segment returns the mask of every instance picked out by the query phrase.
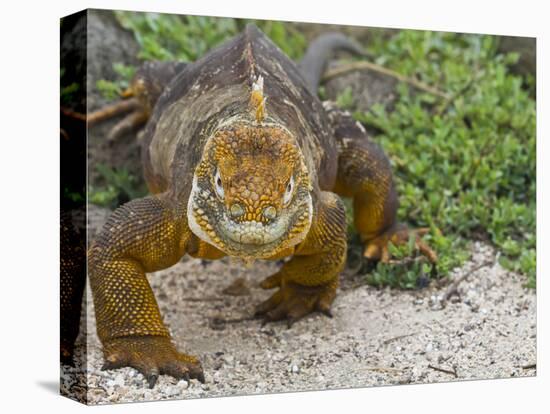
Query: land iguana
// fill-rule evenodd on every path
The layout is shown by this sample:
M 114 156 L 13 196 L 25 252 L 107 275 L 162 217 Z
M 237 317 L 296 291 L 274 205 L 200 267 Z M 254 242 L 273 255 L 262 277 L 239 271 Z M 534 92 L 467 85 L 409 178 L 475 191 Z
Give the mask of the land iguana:
M 142 158 L 146 182 L 152 195 L 128 202 L 114 211 L 89 249 L 89 277 L 94 301 L 98 335 L 102 343 L 106 370 L 129 366 L 141 371 L 152 388 L 161 374 L 205 380 L 199 359 L 176 350 L 145 274 L 173 266 L 186 254 L 196 258 L 213 259 L 231 256 L 246 260 L 289 258 L 276 273 L 261 282 L 263 289 L 277 289 L 270 298 L 257 306 L 255 314 L 267 321 L 287 320 L 288 325 L 316 310 L 328 315 L 338 287 L 338 277 L 345 263 L 347 246 L 345 209 L 340 197 L 353 197 L 354 224 L 364 244 L 364 257 L 385 262 L 390 259 L 388 243 L 403 244 L 413 237 L 419 250 L 434 263 L 437 255 L 420 239 L 426 229 L 411 230 L 396 221 L 398 201 L 389 161 L 381 149 L 368 138 L 365 129 L 348 114 L 330 103 L 322 103 L 315 94 L 329 53 L 338 48 L 355 49 L 355 44 L 339 35 L 327 35 L 312 44 L 299 66 L 293 62 L 254 25 L 249 25 L 242 33 L 193 63 L 148 62 L 138 71 L 125 100 L 94 115 L 97 119 L 130 110 L 131 114 L 113 129 L 115 135 L 147 120 L 142 139 Z

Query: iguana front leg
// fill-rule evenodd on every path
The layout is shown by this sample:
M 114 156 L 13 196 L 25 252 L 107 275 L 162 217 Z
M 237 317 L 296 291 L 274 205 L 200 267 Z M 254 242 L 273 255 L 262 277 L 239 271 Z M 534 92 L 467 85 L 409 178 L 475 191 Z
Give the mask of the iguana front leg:
M 429 231 L 425 228 L 415 230 L 397 222 L 398 198 L 389 161 L 380 147 L 368 139 L 366 132 L 362 126 L 352 118 L 350 114 L 344 112 L 327 102 L 325 106 L 329 115 L 339 147 L 338 170 L 334 192 L 343 196 L 353 198 L 354 214 L 354 224 L 365 245 L 364 256 L 370 259 L 388 262 L 390 258 L 389 243 L 396 245 L 407 243 L 411 234 L 415 239 L 416 248 L 434 264 L 437 260 L 437 255 L 428 245 L 421 240 L 421 236 Z
M 176 263 L 187 250 L 199 251 L 202 244 L 195 240 L 187 225 L 185 210 L 173 204 L 162 194 L 131 201 L 114 211 L 89 251 L 89 274 L 95 309 L 98 335 L 103 345 L 106 369 L 130 366 L 140 370 L 152 388 L 160 374 L 167 374 L 179 378 L 195 378 L 204 381 L 201 365 L 197 358 L 177 351 L 164 324 L 152 290 L 146 278 L 146 273 L 166 268 Z
M 338 276 L 344 266 L 347 246 L 346 236 L 345 210 L 342 202 L 336 194 L 328 192 L 322 192 L 316 209 L 311 227 L 304 241 L 296 247 L 293 258 L 284 264 L 280 271 L 264 280 L 261 284 L 262 289 L 280 288 L 277 292 L 257 307 L 256 314 L 264 317 L 266 322 L 286 319 L 289 327 L 297 320 L 314 311 L 319 311 L 331 317 L 330 307 L 335 297 L 338 284 Z

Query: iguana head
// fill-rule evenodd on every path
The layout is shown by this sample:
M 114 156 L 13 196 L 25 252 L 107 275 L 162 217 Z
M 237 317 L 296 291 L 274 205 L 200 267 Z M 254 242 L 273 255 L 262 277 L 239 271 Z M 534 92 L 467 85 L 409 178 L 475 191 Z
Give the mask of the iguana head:
M 274 123 L 261 123 L 241 119 L 220 128 L 210 137 L 204 149 L 202 157 L 194 173 L 192 190 L 188 202 L 188 220 L 191 230 L 200 238 L 230 255 L 246 258 L 265 258 L 272 257 L 303 240 L 308 232 L 312 218 L 311 184 L 302 153 L 296 145 L 291 133 L 281 126 Z

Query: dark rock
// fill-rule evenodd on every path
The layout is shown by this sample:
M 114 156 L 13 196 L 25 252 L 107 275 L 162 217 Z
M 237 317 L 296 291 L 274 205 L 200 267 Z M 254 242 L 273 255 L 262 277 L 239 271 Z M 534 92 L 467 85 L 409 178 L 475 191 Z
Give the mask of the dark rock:
M 96 87 L 96 82 L 101 79 L 112 81 L 119 79 L 118 75 L 113 68 L 113 63 L 121 63 L 127 65 L 133 65 L 137 66 L 139 62 L 137 58 L 139 47 L 132 33 L 122 27 L 118 22 L 113 12 L 106 10 L 88 10 L 88 76 L 87 80 L 88 96 L 88 110 L 92 111 L 97 109 L 108 103 L 102 96 Z
M 118 22 L 113 12 L 105 10 L 88 10 L 88 69 L 87 73 L 88 111 L 94 111 L 109 103 L 101 94 L 96 87 L 97 81 L 102 79 L 112 81 L 120 79 L 113 68 L 113 63 L 138 66 L 139 62 L 137 58 L 139 47 L 132 33 L 122 27 Z M 130 133 L 120 137 L 112 143 L 107 140 L 107 133 L 120 118 L 115 118 L 90 128 L 88 134 L 88 169 L 90 185 L 97 187 L 105 184 L 104 178 L 100 175 L 96 168 L 98 164 L 102 164 L 111 169 L 125 169 L 137 179 L 136 187 L 143 184 L 140 151 L 136 133 Z
M 498 51 L 502 53 L 507 53 L 514 52 L 520 55 L 519 61 L 510 68 L 515 73 L 524 76 L 529 75 L 536 76 L 536 38 L 507 36 L 501 36 L 499 44 Z
M 397 80 L 390 76 L 367 69 L 363 69 L 347 73 L 329 80 L 325 84 L 326 95 L 328 99 L 335 101 L 342 92 L 350 87 L 354 101 L 353 106 L 356 110 L 364 112 L 369 110 L 375 104 L 381 104 L 390 109 L 392 108 L 397 96 L 396 91 Z M 344 64 L 343 63 L 331 62 L 328 69 L 334 69 Z
M 86 38 L 87 16 L 85 11 L 61 18 L 61 33 L 60 56 L 61 69 L 63 73 L 61 80 L 61 87 L 67 87 L 74 83 L 78 84 L 79 88 L 74 94 L 71 100 L 61 103 L 71 109 L 77 111 L 84 111 L 86 107 L 86 98 L 84 85 L 81 85 L 82 80 L 86 80 Z

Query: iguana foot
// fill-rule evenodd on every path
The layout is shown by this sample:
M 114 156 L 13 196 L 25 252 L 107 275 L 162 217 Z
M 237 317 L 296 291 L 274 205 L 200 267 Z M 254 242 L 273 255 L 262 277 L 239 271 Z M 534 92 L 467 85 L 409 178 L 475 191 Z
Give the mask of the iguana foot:
M 133 97 L 133 92 L 130 90 L 123 93 L 122 98 L 128 98 L 106 106 L 92 113 L 88 114 L 87 121 L 90 126 L 115 117 L 122 114 L 126 114 L 124 118 L 116 123 L 110 130 L 107 137 L 111 141 L 115 140 L 126 133 L 141 127 L 146 122 L 149 117 L 149 111 L 138 98 Z
M 92 113 L 87 116 L 88 126 L 119 115 L 126 114 L 126 116 L 113 127 L 108 134 L 108 139 L 113 140 L 129 132 L 137 130 L 147 122 L 158 99 L 166 87 L 175 76 L 183 70 L 186 64 L 182 62 L 158 61 L 149 61 L 143 63 L 138 69 L 130 83 L 129 87 L 120 95 L 123 100 L 100 109 Z
M 388 246 L 390 242 L 397 246 L 408 243 L 411 234 L 415 239 L 415 247 L 432 263 L 437 263 L 437 255 L 420 237 L 429 232 L 429 228 L 411 229 L 402 224 L 396 224 L 376 238 L 369 240 L 365 242 L 364 256 L 369 259 L 373 260 L 377 260 L 387 264 L 390 260 L 390 254 Z
M 128 366 L 136 369 L 143 374 L 150 388 L 154 387 L 159 375 L 169 375 L 179 379 L 187 379 L 193 378 L 205 383 L 204 375 L 199 360 L 195 357 L 179 353 L 168 337 L 156 336 L 132 336 L 112 339 L 106 342 L 104 346 L 105 363 L 102 370 L 114 369 Z
M 336 295 L 337 283 L 337 279 L 327 284 L 319 286 L 309 286 L 299 285 L 295 283 L 280 281 L 281 277 L 277 273 L 261 282 L 260 286 L 265 289 L 270 289 L 279 286 L 279 290 L 268 299 L 257 306 L 255 315 L 264 318 L 264 323 L 286 319 L 289 328 L 298 320 L 312 312 L 318 311 L 332 318 L 330 307 Z

